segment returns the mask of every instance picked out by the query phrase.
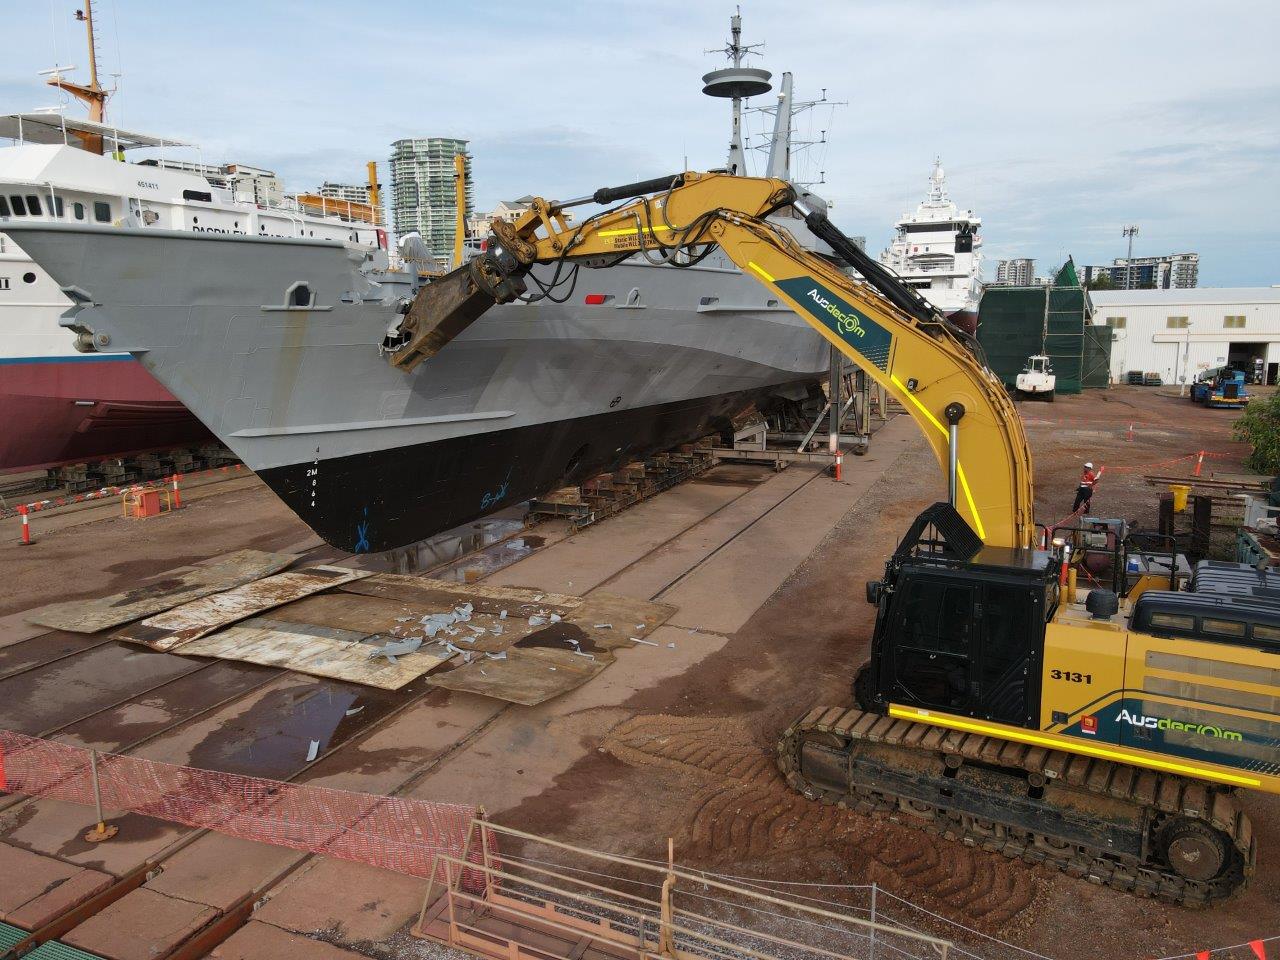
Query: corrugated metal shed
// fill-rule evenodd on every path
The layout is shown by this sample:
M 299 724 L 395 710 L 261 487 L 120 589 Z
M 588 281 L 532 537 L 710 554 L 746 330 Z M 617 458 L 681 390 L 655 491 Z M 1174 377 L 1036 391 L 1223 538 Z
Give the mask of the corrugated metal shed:
M 1050 286 L 1018 287 L 988 287 L 980 303 L 978 336 L 993 370 L 1011 390 L 1029 356 L 1043 352 L 1051 358 L 1056 378 L 1056 391 L 1065 394 L 1080 393 L 1084 380 L 1085 325 L 1091 311 L 1088 295 L 1079 285 L 1073 265 L 1069 259 Z

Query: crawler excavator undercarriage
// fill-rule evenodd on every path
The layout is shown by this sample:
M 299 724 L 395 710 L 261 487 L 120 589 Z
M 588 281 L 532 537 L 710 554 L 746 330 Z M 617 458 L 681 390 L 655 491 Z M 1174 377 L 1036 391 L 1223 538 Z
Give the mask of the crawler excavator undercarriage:
M 556 204 L 537 198 L 516 224 L 497 224 L 483 254 L 423 288 L 383 345 L 392 363 L 408 371 L 426 363 L 494 303 L 555 297 L 579 268 L 605 268 L 637 255 L 676 269 L 697 261 L 716 245 L 891 394 L 920 426 L 947 478 L 948 499 L 921 513 L 866 595 L 878 609 L 869 662 L 856 673 L 853 705 L 817 706 L 783 732 L 777 758 L 787 782 L 810 799 L 902 819 L 957 840 L 1133 892 L 1193 905 L 1210 905 L 1241 888 L 1255 868 L 1255 845 L 1241 790 L 1280 792 L 1280 589 L 1250 568 L 1199 566 L 1189 583 L 1128 574 L 1127 545 L 1117 541 L 1111 581 L 1075 596 L 1076 543 L 1042 537 L 1034 522 L 1031 460 L 1019 413 L 973 341 L 854 245 L 785 181 L 689 171 Z M 614 205 L 571 226 L 564 210 L 590 202 Z M 815 242 L 803 247 L 785 226 L 802 220 Z M 555 265 L 549 285 L 529 273 L 534 264 Z

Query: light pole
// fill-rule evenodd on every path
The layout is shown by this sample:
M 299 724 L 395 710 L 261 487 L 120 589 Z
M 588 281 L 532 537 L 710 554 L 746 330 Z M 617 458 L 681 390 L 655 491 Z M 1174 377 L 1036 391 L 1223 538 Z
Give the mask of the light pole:
M 1187 385 L 1187 381 L 1189 373 L 1189 357 L 1191 321 L 1188 319 L 1185 327 L 1185 331 L 1183 365 L 1183 373 L 1181 379 L 1181 383 L 1179 397 L 1186 396 Z
M 1133 289 L 1132 277 L 1133 277 L 1132 255 L 1133 245 L 1133 237 L 1138 234 L 1139 230 L 1138 225 L 1127 225 L 1122 228 L 1122 235 L 1128 239 L 1128 252 L 1126 261 L 1125 280 L 1125 290 Z

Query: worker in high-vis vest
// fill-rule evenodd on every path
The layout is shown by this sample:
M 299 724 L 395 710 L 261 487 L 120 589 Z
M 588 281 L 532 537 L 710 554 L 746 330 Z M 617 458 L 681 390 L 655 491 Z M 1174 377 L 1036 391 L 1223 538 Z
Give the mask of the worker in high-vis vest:
M 1082 504 L 1086 512 L 1091 508 L 1091 501 L 1094 490 L 1103 473 L 1105 468 L 1099 468 L 1095 471 L 1093 462 L 1085 462 L 1073 507 L 1073 513 L 1080 512 Z

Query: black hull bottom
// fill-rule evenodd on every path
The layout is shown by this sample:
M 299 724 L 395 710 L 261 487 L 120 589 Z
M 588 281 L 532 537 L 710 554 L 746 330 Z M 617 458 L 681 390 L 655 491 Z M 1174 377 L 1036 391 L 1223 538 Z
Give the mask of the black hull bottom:
M 382 551 L 412 543 L 565 485 L 709 434 L 748 406 L 789 385 L 773 385 L 756 392 L 726 394 L 458 438 L 257 471 L 260 477 L 310 528 L 332 546 L 353 553 Z

